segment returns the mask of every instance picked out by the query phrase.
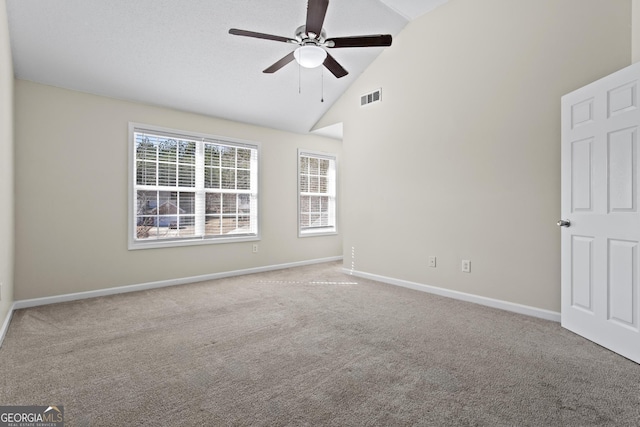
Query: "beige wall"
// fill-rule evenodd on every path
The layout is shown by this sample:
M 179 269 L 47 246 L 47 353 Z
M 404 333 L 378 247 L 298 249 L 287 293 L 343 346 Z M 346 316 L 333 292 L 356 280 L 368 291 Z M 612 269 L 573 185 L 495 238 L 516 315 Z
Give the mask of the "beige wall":
M 0 0 L 0 199 L 2 206 L 0 210 L 0 284 L 2 284 L 0 292 L 0 326 L 3 323 L 13 301 L 14 228 L 13 146 L 13 88 L 14 82 L 11 52 L 9 42 L 8 25 L 6 13 L 6 0 Z
M 636 62 L 640 61 L 640 0 L 632 0 L 632 62 Z
M 342 255 L 341 236 L 297 238 L 297 147 L 341 154 L 341 141 L 319 137 L 294 134 L 76 92 L 18 80 L 15 87 L 16 179 L 16 245 L 15 296 L 18 300 L 179 278 L 337 256 Z M 260 199 L 261 238 L 258 254 L 252 253 L 252 242 L 127 251 L 127 193 L 128 121 L 261 142 Z
M 443 6 L 409 24 L 394 41 L 321 120 L 318 127 L 344 121 L 343 164 L 343 194 L 348 206 L 344 211 L 344 264 L 351 269 L 351 251 L 355 250 L 354 268 L 358 271 L 440 287 L 554 311 L 560 310 L 560 235 L 556 225 L 560 212 L 560 96 L 631 63 L 630 1 L 572 0 L 451 0 Z M 359 95 L 382 87 L 382 103 L 359 108 Z M 461 273 L 461 259 L 471 260 L 471 274 Z M 426 267 L 430 255 L 437 256 L 437 268 Z
M 410 24 L 406 29 L 321 121 L 318 127 L 344 121 L 345 137 L 342 170 L 344 218 L 340 224 L 344 234 L 345 265 L 351 267 L 351 247 L 356 249 L 355 269 L 553 310 L 559 310 L 559 236 L 554 224 L 559 214 L 559 96 L 628 64 L 630 55 L 640 60 L 640 0 L 624 1 L 576 0 L 531 2 L 527 0 L 450 0 L 446 5 Z M 332 256 L 342 252 L 341 237 L 297 239 L 295 227 L 295 150 L 298 146 L 341 153 L 342 145 L 337 141 L 291 134 L 169 110 L 93 96 L 20 81 L 14 89 L 4 1 L 0 0 L 0 193 L 4 207 L 0 212 L 0 279 L 3 283 L 0 316 L 4 316 L 15 292 L 17 300 Z M 252 254 L 249 243 L 135 251 L 126 251 L 127 121 L 134 121 L 262 142 L 262 237 L 259 254 Z M 364 109 L 357 108 L 359 95 L 382 86 L 384 102 Z M 13 170 L 16 174 L 16 262 L 13 270 Z M 13 161 L 12 104 L 16 98 L 16 165 Z M 460 258 L 472 259 L 472 274 L 465 275 L 459 272 Z M 439 256 L 436 270 L 425 267 L 428 255 Z M 633 20 L 633 34 L 628 26 L 629 15 Z

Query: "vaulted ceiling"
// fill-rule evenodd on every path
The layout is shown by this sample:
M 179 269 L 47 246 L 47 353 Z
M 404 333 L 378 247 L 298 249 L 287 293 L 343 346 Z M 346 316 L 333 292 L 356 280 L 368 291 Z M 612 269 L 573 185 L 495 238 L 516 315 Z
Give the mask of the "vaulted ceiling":
M 307 133 L 348 87 L 385 48 L 360 48 L 334 49 L 329 52 L 350 72 L 347 76 L 337 79 L 323 67 L 312 69 L 300 68 L 294 61 L 272 75 L 261 71 L 295 49 L 296 45 L 230 35 L 228 29 L 236 28 L 294 38 L 296 28 L 306 21 L 307 0 L 7 0 L 11 44 L 16 78 L 90 93 L 166 107 L 299 133 Z M 324 25 L 328 37 L 387 33 L 396 36 L 408 22 L 448 0 L 331 0 Z

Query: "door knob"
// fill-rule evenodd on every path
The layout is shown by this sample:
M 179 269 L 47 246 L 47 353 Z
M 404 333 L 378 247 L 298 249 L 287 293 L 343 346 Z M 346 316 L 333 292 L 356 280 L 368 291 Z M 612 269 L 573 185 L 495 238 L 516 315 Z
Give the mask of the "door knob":
M 569 220 L 559 220 L 557 223 L 558 226 L 563 227 L 570 227 L 571 223 Z

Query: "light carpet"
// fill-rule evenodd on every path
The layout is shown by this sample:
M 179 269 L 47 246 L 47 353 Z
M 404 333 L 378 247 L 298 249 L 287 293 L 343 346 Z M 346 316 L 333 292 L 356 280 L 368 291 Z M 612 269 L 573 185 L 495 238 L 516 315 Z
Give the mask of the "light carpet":
M 66 426 L 409 426 L 631 426 L 640 425 L 640 366 L 565 330 L 556 323 L 345 275 L 337 262 L 19 310 L 15 313 L 0 353 L 0 405 L 64 405 Z

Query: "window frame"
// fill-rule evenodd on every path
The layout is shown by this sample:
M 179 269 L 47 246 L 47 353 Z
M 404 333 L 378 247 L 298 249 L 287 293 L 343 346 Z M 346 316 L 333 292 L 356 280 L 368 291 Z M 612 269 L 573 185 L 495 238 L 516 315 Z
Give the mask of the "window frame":
M 128 221 L 128 250 L 174 247 L 217 244 L 238 242 L 259 241 L 261 237 L 261 227 L 260 214 L 261 210 L 260 195 L 260 173 L 261 145 L 257 142 L 169 128 L 140 123 L 129 122 L 128 137 L 129 137 L 128 152 L 128 211 L 127 215 Z M 198 140 L 210 143 L 255 149 L 256 153 L 255 166 L 255 188 L 251 194 L 255 194 L 255 222 L 256 232 L 251 234 L 181 237 L 165 239 L 141 240 L 136 238 L 137 232 L 137 200 L 136 147 L 135 134 L 144 131 L 170 137 Z M 205 188 L 194 187 L 194 193 L 204 192 Z M 177 182 L 174 190 L 169 191 L 180 192 Z
M 338 160 L 336 154 L 299 148 L 297 155 L 297 215 L 298 237 L 308 237 L 338 235 Z M 333 166 L 330 170 L 328 183 L 329 187 L 328 192 L 330 210 L 328 214 L 330 219 L 333 219 L 333 224 L 325 227 L 311 228 L 303 229 L 301 219 L 301 198 L 302 194 L 301 181 L 301 157 L 309 157 L 329 160 Z

